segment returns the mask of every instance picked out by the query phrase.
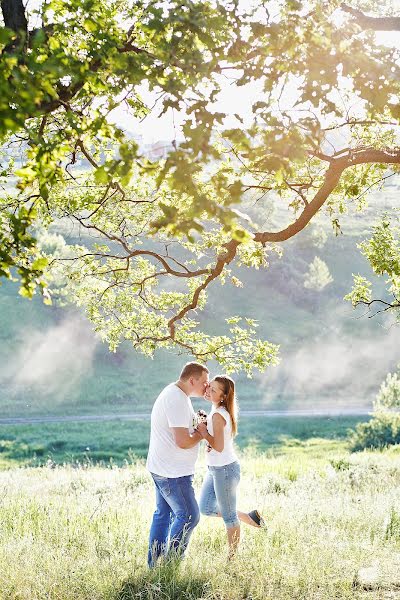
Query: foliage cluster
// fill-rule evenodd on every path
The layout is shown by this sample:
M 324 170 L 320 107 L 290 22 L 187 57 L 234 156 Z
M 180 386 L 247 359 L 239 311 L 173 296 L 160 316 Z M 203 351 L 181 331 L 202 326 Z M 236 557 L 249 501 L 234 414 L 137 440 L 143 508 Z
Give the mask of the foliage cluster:
M 355 305 L 360 304 L 367 305 L 370 309 L 377 305 L 381 308 L 375 310 L 380 312 L 390 310 L 395 308 L 398 320 L 400 316 L 398 311 L 400 304 L 400 219 L 397 210 L 390 218 L 388 215 L 383 216 L 381 221 L 373 228 L 373 235 L 367 240 L 360 244 L 361 251 L 368 260 L 375 274 L 379 276 L 385 276 L 388 290 L 393 300 L 386 301 L 372 298 L 372 287 L 371 283 L 367 278 L 357 275 L 354 278 L 354 285 L 351 293 L 345 297 Z

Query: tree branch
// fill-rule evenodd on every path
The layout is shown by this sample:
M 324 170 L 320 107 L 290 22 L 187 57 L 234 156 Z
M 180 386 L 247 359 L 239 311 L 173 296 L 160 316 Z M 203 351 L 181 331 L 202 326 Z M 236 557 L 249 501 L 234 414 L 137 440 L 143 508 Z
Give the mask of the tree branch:
M 356 304 L 356 306 L 363 305 L 368 307 L 368 309 L 371 309 L 372 305 L 377 303 L 386 307 L 376 311 L 373 315 L 369 315 L 368 319 L 369 318 L 373 318 L 378 314 L 382 312 L 387 312 L 387 311 L 400 308 L 400 302 L 396 301 L 397 302 L 390 303 L 380 299 L 372 299 L 374 300 L 367 301 L 363 300 L 359 300 Z
M 199 269 L 195 271 L 190 271 L 187 267 L 183 267 L 184 271 L 179 271 L 171 267 L 168 261 L 178 262 L 169 256 L 166 257 L 154 251 L 148 250 L 132 250 L 128 245 L 126 240 L 115 235 L 109 234 L 99 227 L 93 224 L 85 223 L 84 219 L 72 214 L 70 216 L 78 222 L 83 228 L 96 231 L 102 236 L 113 242 L 118 242 L 127 253 L 122 256 L 103 253 L 90 252 L 76 257 L 70 258 L 56 259 L 62 262 L 71 261 L 75 261 L 89 256 L 103 258 L 105 259 L 110 258 L 118 260 L 128 260 L 137 256 L 143 256 L 153 258 L 163 265 L 166 273 L 179 278 L 192 278 L 211 273 L 209 268 Z M 120 269 L 113 269 L 109 272 L 117 271 Z
M 231 241 L 223 245 L 227 250 L 219 255 L 215 266 L 209 275 L 201 285 L 197 287 L 193 295 L 192 302 L 187 305 L 176 315 L 169 320 L 168 324 L 171 338 L 175 340 L 175 323 L 180 320 L 191 310 L 195 309 L 197 306 L 201 292 L 214 280 L 221 274 L 225 266 L 233 260 L 236 254 L 237 248 L 241 243 L 231 239 Z
M 330 195 L 334 190 L 344 170 L 352 166 L 360 164 L 376 163 L 381 164 L 400 164 L 400 149 L 392 149 L 382 150 L 371 148 L 366 149 L 349 151 L 347 155 L 336 159 L 332 157 L 322 155 L 318 156 L 322 159 L 330 163 L 325 175 L 324 182 L 314 197 L 304 209 L 299 218 L 293 223 L 283 230 L 276 232 L 262 232 L 254 234 L 254 240 L 260 243 L 284 241 L 292 237 L 305 228 L 312 218 L 322 206 Z
M 364 29 L 371 29 L 377 31 L 400 31 L 400 17 L 373 17 L 366 15 L 361 11 L 353 8 L 343 3 L 341 7 L 343 11 L 348 13 L 354 17 L 360 27 Z

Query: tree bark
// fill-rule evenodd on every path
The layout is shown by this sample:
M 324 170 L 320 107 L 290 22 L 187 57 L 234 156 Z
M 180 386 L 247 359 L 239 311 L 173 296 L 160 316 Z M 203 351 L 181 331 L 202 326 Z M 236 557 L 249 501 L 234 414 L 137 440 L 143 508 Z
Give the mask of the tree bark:
M 11 29 L 17 33 L 22 32 L 27 33 L 27 29 L 28 25 L 25 13 L 25 9 L 23 5 L 22 0 L 1 0 L 1 8 L 3 16 L 5 26 L 10 29 Z

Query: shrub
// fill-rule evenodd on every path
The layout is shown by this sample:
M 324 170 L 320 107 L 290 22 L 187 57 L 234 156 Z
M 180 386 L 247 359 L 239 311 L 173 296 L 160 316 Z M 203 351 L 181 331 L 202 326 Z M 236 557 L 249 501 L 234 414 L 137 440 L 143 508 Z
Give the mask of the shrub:
M 400 443 L 400 415 L 395 413 L 377 412 L 370 421 L 358 424 L 352 433 L 350 438 L 350 442 L 352 451 L 358 451 L 366 449 L 380 449 L 392 445 Z
M 344 459 L 330 459 L 329 462 L 333 468 L 337 471 L 345 471 L 350 469 L 351 465 L 351 464 L 348 460 Z
M 354 451 L 375 448 L 383 448 L 400 443 L 400 373 L 397 372 L 393 374 L 389 372 L 382 384 L 374 402 L 374 407 L 373 418 L 368 422 L 358 424 L 356 428 L 352 433 L 350 438 L 351 448 Z
M 387 410 L 400 410 L 400 373 L 395 373 L 393 374 L 389 373 L 381 386 L 374 403 L 374 411 Z

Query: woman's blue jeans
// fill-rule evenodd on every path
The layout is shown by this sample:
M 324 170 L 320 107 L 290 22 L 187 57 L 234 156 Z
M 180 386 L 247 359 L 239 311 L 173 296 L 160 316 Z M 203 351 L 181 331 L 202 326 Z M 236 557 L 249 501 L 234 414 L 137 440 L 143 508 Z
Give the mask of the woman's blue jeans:
M 154 513 L 150 531 L 148 558 L 148 566 L 153 567 L 159 556 L 178 556 L 182 557 L 188 545 L 192 533 L 200 518 L 199 510 L 192 483 L 193 475 L 175 478 L 168 478 L 151 473 L 156 489 L 156 509 Z
M 236 495 L 237 489 L 240 479 L 240 464 L 236 461 L 225 466 L 209 466 L 203 484 L 201 492 L 199 505 L 201 514 L 208 516 L 216 516 L 221 515 L 227 528 L 236 527 L 239 523 L 236 505 Z

